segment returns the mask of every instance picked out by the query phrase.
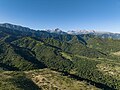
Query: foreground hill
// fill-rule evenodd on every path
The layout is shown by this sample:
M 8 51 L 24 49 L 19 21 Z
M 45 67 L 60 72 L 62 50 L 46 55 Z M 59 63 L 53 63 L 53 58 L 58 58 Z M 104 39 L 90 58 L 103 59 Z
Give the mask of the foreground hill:
M 89 88 L 97 88 L 105 90 L 119 90 L 120 88 L 120 58 L 119 54 L 120 48 L 120 40 L 116 40 L 109 38 L 101 38 L 94 35 L 88 34 L 76 35 L 64 34 L 52 33 L 45 31 L 37 31 L 27 28 L 24 27 L 11 25 L 7 24 L 7 26 L 1 27 L 0 28 L 0 69 L 2 78 L 1 79 L 0 83 L 2 84 L 2 88 L 6 88 L 10 86 L 12 87 L 10 88 L 17 88 L 22 85 L 23 88 L 30 90 L 27 85 L 28 84 L 30 83 L 30 86 L 37 90 L 40 88 L 50 88 L 56 86 L 62 90 L 69 87 L 74 90 L 79 90 L 79 88 L 83 88 L 83 90 Z M 46 79 L 48 75 L 47 72 L 50 73 L 54 72 L 50 70 L 53 70 L 57 73 L 52 73 L 56 76 L 53 80 L 51 79 L 47 80 L 48 81 L 52 81 L 47 83 L 46 81 L 45 80 L 45 86 L 41 83 L 41 78 L 44 78 Z M 5 74 L 3 73 L 7 73 L 8 77 L 13 77 L 12 80 L 15 79 L 15 81 L 13 81 L 16 86 L 14 87 L 13 83 L 10 81 L 6 79 L 7 78 Z M 79 87 L 78 83 L 76 86 L 77 81 L 78 82 L 83 82 L 81 83 L 83 87 Z M 64 76 L 70 79 L 63 79 Z M 31 76 L 31 75 L 35 73 L 35 77 Z M 42 69 L 44 70 L 40 71 L 36 69 Z M 21 84 L 22 79 L 25 85 L 25 87 L 22 82 Z M 61 74 L 58 75 L 57 71 L 58 72 L 62 73 Z M 59 76 L 60 75 L 60 79 L 56 80 Z M 41 72 L 45 74 L 41 76 Z M 36 82 L 36 77 L 38 77 L 37 81 Z M 54 80 L 55 80 L 58 81 L 54 83 Z M 71 80 L 74 78 L 76 80 Z M 49 69 L 44 69 L 44 68 L 48 68 Z M 5 78 L 5 80 L 1 80 Z M 72 82 L 76 82 L 75 84 Z M 64 85 L 63 83 L 65 83 L 65 87 Z M 38 79 L 40 77 L 42 77 L 39 79 Z M 18 81 L 16 81 L 17 78 Z M 8 84 L 3 84 L 6 83 Z
M 87 82 L 83 81 L 78 81 L 74 79 L 67 76 L 65 76 L 61 73 L 58 73 L 58 72 L 47 69 L 40 69 L 42 70 L 37 70 L 21 72 L 15 71 L 17 72 L 13 71 L 8 71 L 0 72 L 0 83 L 1 81 L 0 85 L 0 87 L 1 85 L 0 90 L 99 90 L 101 89 L 94 87 L 96 86 L 88 85 L 87 86 Z

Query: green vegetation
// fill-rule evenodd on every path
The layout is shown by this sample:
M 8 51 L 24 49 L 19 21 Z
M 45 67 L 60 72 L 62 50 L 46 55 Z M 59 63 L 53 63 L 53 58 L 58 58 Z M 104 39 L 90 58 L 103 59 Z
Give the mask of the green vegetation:
M 67 53 L 63 52 L 61 52 L 62 56 L 67 59 L 72 61 L 72 57 Z
M 111 90 L 120 89 L 120 57 L 119 53 L 120 49 L 120 42 L 119 40 L 107 39 L 103 39 L 95 36 L 89 35 L 70 35 L 66 34 L 64 35 L 60 35 L 43 31 L 22 31 L 0 27 L 0 74 L 1 78 L 0 79 L 0 89 L 2 90 L 6 89 L 11 90 L 40 90 L 38 89 L 50 90 L 48 89 L 54 90 L 58 89 L 65 90 L 66 88 L 69 90 L 80 90 L 78 89 L 87 90 L 98 90 L 96 89 Z M 30 89 L 29 86 L 33 86 Z M 44 68 L 50 68 L 48 69 L 43 69 Z M 55 70 L 53 71 L 50 70 Z

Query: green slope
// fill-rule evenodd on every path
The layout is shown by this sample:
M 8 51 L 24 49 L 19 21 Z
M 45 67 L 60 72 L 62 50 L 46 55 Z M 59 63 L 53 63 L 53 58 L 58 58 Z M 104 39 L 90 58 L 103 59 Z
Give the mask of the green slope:
M 119 73 L 120 67 L 120 58 L 119 54 L 120 48 L 120 42 L 119 40 L 107 39 L 98 38 L 98 37 L 90 35 L 77 35 L 79 36 L 66 34 L 64 35 L 53 34 L 43 31 L 27 31 L 27 32 L 11 29 L 0 27 L 0 71 L 13 71 L 11 72 L 4 72 L 13 76 L 12 80 L 8 80 L 7 77 L 2 83 L 2 77 L 0 82 L 3 86 L 2 89 L 6 84 L 4 83 L 10 84 L 11 88 L 15 88 L 21 89 L 21 86 L 25 88 L 29 89 L 26 83 L 30 83 L 30 85 L 34 87 L 36 90 L 39 88 L 51 88 L 53 87 L 55 89 L 54 85 L 61 89 L 70 87 L 72 90 L 76 89 L 85 87 L 83 90 L 91 87 L 95 88 L 92 85 L 95 85 L 95 87 L 98 87 L 104 90 L 109 90 L 120 89 L 120 75 L 119 77 L 120 71 Z M 40 86 L 39 83 L 40 80 L 36 81 L 36 77 L 39 77 L 40 72 L 45 73 L 41 76 L 48 79 L 49 83 L 45 81 L 45 85 L 47 83 L 45 86 L 40 82 Z M 78 84 L 75 88 L 75 84 L 71 82 L 76 82 L 77 83 L 76 80 L 72 80 L 71 78 L 75 78 L 79 81 L 83 81 L 90 85 L 87 85 L 83 82 L 83 83 L 80 88 Z M 63 73 L 64 74 L 60 74 L 60 79 L 57 72 L 55 74 L 52 72 L 54 71 L 44 69 L 42 68 L 48 68 Z M 47 72 L 53 74 L 54 78 L 53 80 L 47 78 Z M 35 71 L 27 71 L 30 70 L 34 70 L 32 69 L 43 69 L 43 70 L 44 71 L 39 70 Z M 7 76 L 2 72 L 1 76 L 4 78 Z M 22 78 L 23 78 L 25 86 L 20 82 Z M 65 74 L 67 77 L 62 78 Z M 58 82 L 54 83 L 57 78 Z M 31 76 L 32 74 L 36 76 L 35 77 Z M 69 78 L 70 79 L 65 79 L 65 78 Z M 18 81 L 15 80 L 18 79 Z

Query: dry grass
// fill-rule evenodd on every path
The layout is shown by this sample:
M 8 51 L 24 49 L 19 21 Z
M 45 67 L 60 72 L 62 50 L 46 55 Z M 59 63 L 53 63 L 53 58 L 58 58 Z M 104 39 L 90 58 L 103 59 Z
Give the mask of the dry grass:
M 111 76 L 117 79 L 118 80 L 120 80 L 120 66 L 116 65 L 115 65 L 104 63 L 100 64 L 98 64 L 97 67 L 102 73 L 103 71 L 103 74 L 106 74 Z
M 53 71 L 49 69 L 42 69 L 38 70 L 34 70 L 21 72 L 9 71 L 4 71 L 0 72 L 0 90 L 42 90 L 40 89 L 45 90 L 100 90 L 94 86 L 91 85 L 84 81 L 78 81 L 74 79 L 70 78 L 67 76 L 65 76 L 61 73 L 54 71 Z
M 78 81 L 70 78 L 66 76 L 64 76 L 60 73 L 53 71 L 52 71 L 48 69 L 44 69 L 44 70 L 37 71 L 33 71 L 32 73 L 32 71 L 25 73 L 30 77 L 31 77 L 34 83 L 35 83 L 44 90 L 99 90 L 99 89 L 91 85 L 87 85 L 87 83 L 82 81 Z
M 120 51 L 112 53 L 113 55 L 120 56 Z

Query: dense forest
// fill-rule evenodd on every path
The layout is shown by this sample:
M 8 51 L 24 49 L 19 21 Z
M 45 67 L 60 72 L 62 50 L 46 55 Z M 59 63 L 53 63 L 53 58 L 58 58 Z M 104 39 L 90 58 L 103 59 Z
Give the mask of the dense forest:
M 96 88 L 104 90 L 120 90 L 120 40 L 109 38 L 102 38 L 98 36 L 88 34 L 76 35 L 64 34 L 50 33 L 46 31 L 37 31 L 29 29 L 30 28 L 20 27 L 16 28 L 1 26 L 0 29 L 0 73 L 1 71 L 0 78 L 0 82 L 1 90 L 8 89 L 7 82 L 9 86 L 10 85 L 11 85 L 11 90 L 12 90 L 12 88 L 17 88 L 17 90 L 40 90 L 45 88 L 38 84 L 39 83 L 35 84 L 34 83 L 31 78 L 30 73 L 41 73 L 39 72 L 42 68 L 43 73 L 45 69 L 43 68 L 48 68 L 49 73 L 54 72 L 61 73 L 59 77 L 63 82 L 63 78 L 67 78 L 65 82 L 66 83 L 77 82 L 77 81 L 86 82 L 89 87 L 90 90 L 94 90 Z M 12 86 L 12 81 L 11 81 L 6 78 L 3 80 L 5 75 L 9 77 L 14 77 L 10 80 L 14 80 L 14 82 L 16 86 Z M 25 83 L 27 85 L 28 82 L 33 87 L 30 89 L 24 86 Z M 79 88 L 83 88 L 78 86 L 77 89 L 73 88 L 73 90 L 79 90 Z M 22 79 L 23 83 L 20 83 Z M 2 82 L 6 82 L 6 86 L 4 83 Z M 47 87 L 48 89 L 51 87 Z M 56 89 L 52 89 L 57 90 L 57 86 Z

